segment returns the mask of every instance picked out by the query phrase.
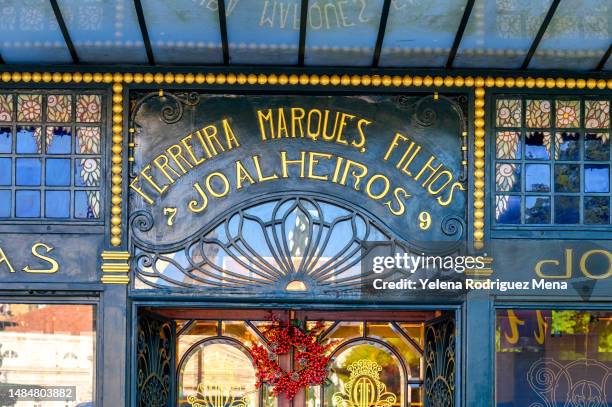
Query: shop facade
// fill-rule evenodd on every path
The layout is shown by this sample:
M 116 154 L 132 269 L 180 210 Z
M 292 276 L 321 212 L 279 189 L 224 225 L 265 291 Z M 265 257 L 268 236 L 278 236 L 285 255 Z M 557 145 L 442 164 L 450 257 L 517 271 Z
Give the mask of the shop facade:
M 607 57 L 598 71 L 471 70 L 390 68 L 253 66 L 145 67 L 1 65 L 0 81 L 0 405 L 278 407 L 455 406 L 602 406 L 612 404 L 612 277 L 610 148 L 612 79 L 604 68 Z M 293 398 L 275 394 L 273 385 L 258 385 L 257 349 L 261 349 L 296 382 L 315 366 L 298 345 L 283 353 L 269 334 L 274 323 L 291 324 L 315 335 L 329 357 L 327 379 L 318 385 L 298 386 Z M 434 266 L 429 274 L 383 275 L 379 283 L 413 280 L 417 288 L 389 286 L 373 290 L 372 252 L 463 257 L 462 264 Z M 424 277 L 437 284 L 430 288 L 418 286 Z M 380 60 L 384 29 L 374 52 Z M 226 31 L 221 58 L 229 54 Z M 296 25 L 298 33 L 314 28 Z

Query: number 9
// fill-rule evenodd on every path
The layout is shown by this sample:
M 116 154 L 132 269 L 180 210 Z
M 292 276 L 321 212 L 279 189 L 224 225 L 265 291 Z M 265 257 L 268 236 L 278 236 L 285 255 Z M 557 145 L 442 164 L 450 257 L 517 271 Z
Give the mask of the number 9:
M 419 215 L 419 222 L 420 220 L 419 226 L 421 230 L 426 230 L 430 228 L 431 224 L 431 217 L 430 213 L 426 211 L 422 211 Z

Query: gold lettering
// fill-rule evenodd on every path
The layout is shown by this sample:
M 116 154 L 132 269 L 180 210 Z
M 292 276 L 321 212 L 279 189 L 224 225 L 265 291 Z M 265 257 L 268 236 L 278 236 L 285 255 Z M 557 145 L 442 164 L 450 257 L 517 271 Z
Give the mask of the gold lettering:
M 307 119 L 307 133 L 308 137 L 316 141 L 318 138 L 320 134 L 321 130 L 321 124 L 322 114 L 320 110 L 316 109 L 313 109 L 309 111 Z M 314 133 L 312 130 L 312 118 L 311 116 L 315 114 L 318 116 L 317 123 L 316 131 Z
M 448 170 L 445 170 L 436 175 L 436 176 L 427 187 L 428 192 L 434 196 L 441 192 L 452 180 L 453 176 Z M 439 188 L 435 190 L 432 188 L 433 186 L 438 180 L 443 175 L 447 176 L 447 181 L 440 186 Z
M 304 136 L 304 132 L 303 128 L 302 121 L 305 116 L 305 112 L 303 108 L 291 108 L 291 127 L 292 137 L 296 137 L 297 132 L 296 131 L 296 122 L 299 127 L 299 133 L 301 138 L 305 137 Z M 296 113 L 299 112 L 299 115 Z
M 202 199 L 202 203 L 198 208 L 198 201 L 194 199 L 189 202 L 188 206 L 191 211 L 195 213 L 199 213 L 206 209 L 206 208 L 208 204 L 208 198 L 207 196 L 200 185 L 197 181 L 193 186 L 193 187 L 201 198 Z
M 247 180 L 252 184 L 256 183 L 255 182 L 255 181 L 246 169 L 242 163 L 239 160 L 235 162 L 236 172 L 236 189 L 238 190 L 242 188 L 242 185 L 243 181 Z
M 595 249 L 587 252 L 583 254 L 580 260 L 580 270 L 586 277 L 597 280 L 601 279 L 605 279 L 612 276 L 612 253 L 606 250 L 600 249 Z M 595 254 L 602 254 L 607 257 L 608 263 L 608 270 L 605 274 L 597 275 L 592 274 L 586 267 L 586 263 L 589 257 Z
M 433 167 L 431 164 L 436 158 L 436 157 L 432 155 L 416 176 L 414 178 L 415 181 L 418 181 L 420 177 L 424 174 L 426 170 L 431 170 L 431 174 L 425 180 L 421 185 L 424 187 L 433 176 L 441 169 L 443 165 L 439 164 L 437 167 Z
M 508 322 L 511 330 L 511 334 L 509 337 L 507 333 L 504 333 L 505 338 L 508 343 L 513 345 L 517 343 L 519 338 L 518 326 L 521 326 L 525 324 L 525 322 L 519 319 L 516 315 L 513 310 L 507 310 L 508 318 Z
M 388 160 L 391 154 L 399 144 L 397 142 L 401 137 L 402 141 L 404 141 L 408 140 L 408 138 L 404 136 L 398 132 L 399 133 L 396 133 L 390 145 L 389 146 L 387 151 L 383 159 L 386 161 Z M 399 162 L 397 167 L 399 168 Z
M 325 112 L 323 122 L 323 132 L 322 136 L 324 141 L 330 141 L 334 139 L 336 134 L 338 122 L 339 114 L 338 112 L 335 113 L 334 126 L 331 135 L 327 134 L 327 130 L 329 118 L 329 115 L 330 111 L 326 109 Z
M 279 175 L 275 174 L 275 173 L 269 176 L 265 176 L 263 175 L 259 160 L 259 156 L 255 155 L 256 156 L 252 156 L 252 157 L 258 178 L 258 182 L 263 182 L 277 179 Z
M 221 152 L 225 151 L 217 136 L 218 132 L 216 126 L 212 125 L 203 128 L 202 130 L 211 152 L 214 157 L 219 153 L 215 147 L 215 143 Z
M 287 138 L 289 137 L 288 130 L 283 108 L 278 108 L 278 122 L 277 129 L 278 133 L 276 138 L 280 138 L 282 137 Z
M 272 113 L 272 109 L 268 109 L 266 114 L 262 113 L 262 111 L 258 110 L 257 115 L 260 128 L 260 137 L 262 141 L 266 141 L 268 138 L 267 132 L 263 121 L 267 121 L 269 126 L 271 138 L 274 138 L 273 117 Z
M 137 175 L 130 183 L 130 188 L 132 189 L 141 196 L 142 196 L 145 201 L 149 204 L 152 205 L 154 202 L 142 189 L 139 184 L 139 179 Z
M 355 140 L 350 143 L 353 147 L 362 149 L 362 153 L 363 152 L 363 148 L 365 145 L 366 139 L 363 127 L 368 125 L 372 123 L 372 122 L 365 119 L 360 119 L 357 123 L 357 129 L 359 137 L 359 141 L 357 143 Z
M 333 175 L 331 182 L 338 183 L 338 178 L 342 164 L 343 160 L 344 160 L 343 157 L 337 157 L 337 159 Z
M 368 168 L 364 165 L 360 163 L 347 159 L 346 162 L 345 168 L 339 183 L 342 185 L 346 185 L 348 174 L 351 167 L 354 166 L 362 172 L 358 173 L 357 174 L 357 170 L 352 171 L 351 174 L 355 180 L 353 187 L 355 190 L 359 190 L 359 185 L 361 180 L 366 176 L 368 172 Z
M 161 189 L 153 179 L 152 176 L 147 173 L 151 168 L 151 164 L 147 164 L 141 171 L 140 174 L 144 180 L 145 180 L 160 194 L 162 194 L 168 187 L 168 185 L 164 185 Z
M 191 141 L 193 137 L 193 134 L 189 134 L 188 136 L 184 137 L 181 141 L 182 144 L 186 151 L 187 151 L 193 162 L 194 166 L 198 166 L 204 162 L 206 158 L 199 158 L 201 159 L 196 158 L 192 145 L 187 142 Z
M 181 163 L 179 159 L 182 159 L 189 168 L 193 168 L 193 166 L 183 155 L 182 147 L 178 144 L 174 144 L 166 150 L 180 170 L 186 175 L 187 172 Z
M 281 151 L 281 157 L 282 177 L 287 179 L 288 175 L 288 165 L 300 165 L 300 178 L 304 178 L 305 166 L 305 151 L 300 152 L 300 159 L 292 160 L 287 160 L 287 154 L 285 151 Z
M 388 207 L 390 212 L 394 215 L 397 216 L 404 214 L 405 210 L 405 204 L 399 195 L 403 195 L 407 200 L 411 195 L 407 193 L 405 189 L 401 187 L 396 187 L 393 192 L 393 195 L 398 206 L 397 208 L 393 208 L 392 201 L 388 201 L 383 204 Z
M 30 273 L 47 274 L 51 274 L 56 273 L 59 269 L 59 265 L 56 260 L 41 253 L 39 253 L 38 249 L 41 248 L 45 249 L 46 253 L 47 254 L 53 251 L 53 247 L 47 245 L 43 243 L 37 243 L 32 246 L 31 251 L 33 256 L 49 263 L 51 267 L 47 269 L 32 269 L 27 265 L 23 269 L 24 272 Z
M 179 179 L 180 175 L 174 168 L 169 165 L 168 157 L 164 154 L 160 154 L 153 160 L 154 164 L 162 173 L 168 180 L 172 185 L 175 181 L 167 170 L 168 170 L 174 174 Z
M 460 191 L 465 191 L 465 189 L 461 183 L 459 182 L 454 182 L 450 189 L 449 195 L 446 200 L 443 200 L 441 196 L 436 199 L 441 206 L 448 206 L 451 202 L 453 198 L 454 190 L 457 189 L 462 190 Z
M 232 150 L 234 148 L 240 147 L 240 145 L 232 129 L 228 120 L 223 118 L 222 122 L 226 139 L 226 142 L 228 150 Z
M 205 151 L 207 157 L 209 158 L 213 157 L 212 156 L 208 147 L 205 140 L 204 141 L 204 137 L 201 132 L 200 130 L 196 131 L 196 134 L 204 151 Z
M 219 172 L 213 172 L 207 176 L 205 181 L 207 189 L 213 197 L 218 198 L 222 198 L 226 196 L 229 192 L 230 188 L 229 180 L 227 178 L 223 173 Z M 215 191 L 212 185 L 213 177 L 220 179 L 223 185 L 223 190 L 220 192 Z
M 342 138 L 343 131 L 346 126 L 346 119 L 347 119 L 351 120 L 355 118 L 355 116 L 350 114 L 344 113 L 343 112 L 340 116 L 340 120 L 337 138 L 336 141 L 337 143 L 345 145 L 349 145 L 347 140 Z
M 366 193 L 371 199 L 376 200 L 382 199 L 388 192 L 390 188 L 390 182 L 388 178 L 384 175 L 380 174 L 376 174 L 370 178 L 366 184 L 366 188 L 365 189 Z M 375 181 L 379 180 L 379 179 L 383 181 L 383 191 L 376 195 L 372 193 L 372 186 Z
M 538 327 L 538 332 L 534 331 L 534 339 L 535 337 L 537 343 L 541 345 L 544 344 L 546 331 L 547 329 L 547 324 L 540 310 L 536 311 Z
M 10 261 L 1 247 L 0 248 L 0 264 L 5 263 L 7 266 L 9 270 L 9 272 L 14 273 L 15 271 L 10 262 Z
M 323 176 L 314 174 L 314 168 L 319 162 L 319 158 L 330 159 L 332 158 L 332 154 L 313 152 L 309 152 L 309 160 L 308 173 L 307 177 L 311 179 L 326 181 L 329 179 L 327 175 Z

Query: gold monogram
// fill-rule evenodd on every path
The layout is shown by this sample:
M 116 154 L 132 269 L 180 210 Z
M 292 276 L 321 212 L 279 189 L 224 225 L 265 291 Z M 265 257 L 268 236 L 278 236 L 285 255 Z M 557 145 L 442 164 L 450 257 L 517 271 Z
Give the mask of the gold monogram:
M 342 407 L 391 407 L 396 403 L 397 397 L 394 393 L 386 391 L 386 385 L 380 379 L 380 371 L 382 371 L 382 367 L 374 361 L 363 359 L 349 365 L 348 369 L 351 373 L 348 381 L 345 385 L 344 391 L 335 393 L 332 397 L 335 405 Z
M 232 390 L 239 390 L 232 388 L 228 388 L 224 386 L 212 385 L 205 385 L 201 382 L 198 386 L 196 395 L 190 395 L 187 399 L 189 404 L 193 407 L 248 407 L 248 399 L 244 396 L 236 396 L 232 395 Z

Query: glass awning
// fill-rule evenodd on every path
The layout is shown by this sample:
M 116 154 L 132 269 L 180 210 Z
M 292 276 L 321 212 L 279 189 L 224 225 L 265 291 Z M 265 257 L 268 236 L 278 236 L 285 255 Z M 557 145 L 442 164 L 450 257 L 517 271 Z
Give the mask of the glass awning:
M 444 68 L 538 69 L 564 69 L 580 71 L 608 71 L 612 69 L 612 0 L 170 0 L 0 0 L 0 62 L 6 64 L 189 65 L 243 65 Z

